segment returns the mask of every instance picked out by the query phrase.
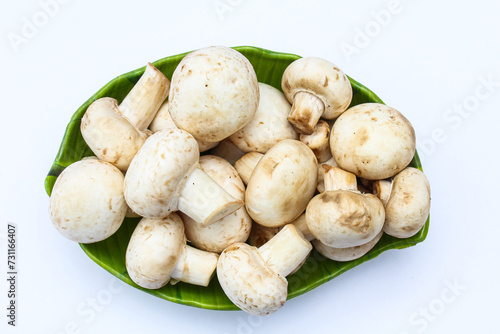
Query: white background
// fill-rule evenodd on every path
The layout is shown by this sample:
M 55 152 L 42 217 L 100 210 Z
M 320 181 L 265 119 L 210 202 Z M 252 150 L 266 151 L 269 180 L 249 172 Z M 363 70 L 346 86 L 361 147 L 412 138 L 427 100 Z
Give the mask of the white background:
M 0 170 L 0 333 L 108 333 L 113 332 L 172 333 L 267 333 L 276 332 L 395 333 L 490 333 L 498 331 L 499 269 L 500 257 L 497 244 L 499 232 L 497 159 L 499 136 L 500 73 L 499 4 L 493 1 L 408 1 L 339 1 L 252 1 L 248 0 L 146 1 L 60 1 L 49 18 L 37 0 L 13 1 L 0 0 L 0 140 L 2 151 Z M 250 317 L 242 312 L 211 311 L 179 305 L 151 296 L 122 283 L 91 261 L 76 244 L 65 239 L 53 228 L 47 213 L 48 201 L 43 182 L 59 146 L 65 127 L 74 111 L 89 97 L 112 78 L 157 59 L 210 45 L 253 45 L 273 50 L 329 59 L 354 78 L 371 88 L 388 104 L 400 110 L 414 124 L 423 165 L 432 187 L 431 225 L 428 238 L 416 247 L 389 251 L 304 295 L 289 301 L 274 315 L 263 318 Z M 19 254 L 18 316 L 16 329 L 7 325 L 6 310 L 7 302 L 5 234 L 8 221 L 17 224 Z M 88 312 L 91 300 L 111 291 L 112 298 L 93 312 Z M 26 29 L 29 22 L 38 24 L 35 30 Z M 13 35 L 24 39 L 16 45 Z

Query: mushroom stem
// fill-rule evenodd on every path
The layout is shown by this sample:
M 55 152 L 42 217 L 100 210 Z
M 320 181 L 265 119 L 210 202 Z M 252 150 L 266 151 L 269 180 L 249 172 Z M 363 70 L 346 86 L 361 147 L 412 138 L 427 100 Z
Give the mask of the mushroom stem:
M 264 154 L 257 152 L 251 152 L 246 154 L 236 161 L 234 165 L 235 168 L 244 183 L 247 184 L 250 179 L 252 173 L 258 163 L 264 155 Z
M 148 63 L 144 73 L 136 84 L 120 104 L 119 108 L 125 118 L 140 131 L 145 130 L 153 120 L 161 105 L 168 95 L 170 85 L 170 81 L 158 70 L 152 64 Z
M 269 241 L 258 249 L 262 257 L 268 268 L 272 269 L 276 273 L 284 277 L 288 275 L 299 266 L 312 249 L 311 243 L 305 239 L 301 232 L 296 229 L 293 225 L 288 224 Z
M 181 281 L 187 283 L 207 287 L 216 269 L 218 259 L 218 255 L 215 253 L 199 250 L 186 244 L 182 250 L 180 257 L 170 277 L 175 280 Z
M 327 161 L 332 158 L 329 142 L 330 131 L 330 127 L 328 123 L 322 120 L 320 120 L 315 127 L 313 133 L 309 135 L 303 134 L 300 135 L 300 140 L 305 144 L 312 150 L 316 157 L 319 163 L 323 163 Z
M 323 101 L 316 96 L 308 92 L 300 91 L 294 95 L 291 111 L 288 117 L 288 121 L 293 125 L 296 130 L 300 133 L 309 135 L 313 133 L 315 126 L 319 120 L 325 109 Z
M 378 180 L 373 183 L 373 194 L 379 198 L 384 206 L 385 207 L 386 206 L 391 194 L 392 188 L 392 182 L 387 180 Z
M 324 174 L 324 185 L 325 191 L 346 190 L 357 191 L 357 185 L 356 176 L 349 172 L 343 170 L 337 167 L 333 167 L 329 165 L 323 164 Z
M 209 225 L 221 219 L 227 215 L 232 213 L 242 207 L 244 203 L 230 195 L 202 170 L 197 165 L 189 175 L 180 192 L 178 209 L 190 217 L 195 221 L 204 226 Z

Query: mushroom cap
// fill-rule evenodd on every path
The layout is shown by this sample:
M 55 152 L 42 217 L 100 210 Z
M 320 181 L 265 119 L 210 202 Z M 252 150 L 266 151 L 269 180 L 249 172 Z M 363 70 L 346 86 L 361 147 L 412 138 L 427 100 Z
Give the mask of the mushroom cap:
M 198 248 L 208 251 L 219 253 L 232 244 L 239 242 L 245 242 L 250 233 L 252 222 L 244 207 L 242 207 L 233 213 L 226 216 L 220 220 L 208 225 L 202 225 L 196 222 L 185 214 L 180 214 L 184 222 L 186 235 L 191 244 Z M 244 201 L 245 188 L 243 182 L 234 168 L 230 163 L 219 157 L 211 155 L 205 155 L 200 158 L 200 166 L 205 173 L 213 179 L 220 186 L 233 197 Z
M 168 100 L 163 103 L 149 127 L 152 132 L 157 132 L 166 129 L 178 129 L 177 125 L 174 123 L 168 110 Z M 220 142 L 209 142 L 197 140 L 199 147 L 199 152 L 204 152 L 215 147 Z
M 148 138 L 131 163 L 125 177 L 124 188 L 125 199 L 132 210 L 141 216 L 152 218 L 162 218 L 177 210 L 180 191 L 192 169 L 198 165 L 199 154 L 198 145 L 194 137 L 185 131 L 176 129 L 158 131 Z
M 185 243 L 184 228 L 183 222 L 177 214 L 174 213 L 165 218 L 143 218 L 136 227 L 129 242 L 126 253 L 126 265 L 127 271 L 131 279 L 138 285 L 144 288 L 151 289 L 158 289 L 168 283 L 171 274 L 176 266 Z
M 278 142 L 285 139 L 298 139 L 298 134 L 290 123 L 287 118 L 291 110 L 291 106 L 283 94 L 277 89 L 269 85 L 263 83 L 259 83 L 260 98 L 258 107 L 253 118 L 241 129 L 229 137 L 232 142 L 243 152 L 249 152 L 254 151 L 262 153 L 266 153 L 270 148 Z
M 257 223 L 267 227 L 275 227 L 282 226 L 295 220 L 305 209 L 307 204 L 314 194 L 317 183 L 317 161 L 312 151 L 301 141 L 286 139 L 273 146 L 261 159 L 255 168 L 248 183 L 245 195 L 247 212 Z
M 105 97 L 94 101 L 88 108 L 82 118 L 80 127 L 83 138 L 92 151 L 99 159 L 110 163 L 118 167 L 121 171 L 125 172 L 133 158 L 145 141 L 148 135 L 135 128 L 119 111 L 117 101 L 112 98 Z
M 173 120 L 178 127 L 189 132 L 197 139 L 212 142 L 220 141 L 244 127 L 254 115 L 259 103 L 259 90 L 256 74 L 250 62 L 240 53 L 230 48 L 219 46 L 214 46 L 192 52 L 185 56 L 173 73 L 169 98 L 169 110 Z
M 288 101 L 292 104 L 295 93 L 302 92 L 308 92 L 318 97 L 323 103 L 325 108 L 322 117 L 326 119 L 332 119 L 337 117 L 347 109 L 351 102 L 353 93 L 350 82 L 346 75 L 334 64 L 322 58 L 310 57 L 305 57 L 295 61 L 288 66 L 282 76 L 282 88 Z
M 121 225 L 127 211 L 127 205 L 124 198 L 123 191 L 124 176 L 118 168 L 107 162 L 90 159 L 76 162 L 67 167 L 59 176 L 54 185 L 50 199 L 49 209 L 50 217 L 56 229 L 68 239 L 81 243 L 91 243 L 103 240 L 115 233 Z
M 412 167 L 408 167 L 395 176 L 393 181 L 391 194 L 385 208 L 386 212 L 384 231 L 389 235 L 400 238 L 407 238 L 416 234 L 424 225 L 429 215 L 431 198 L 430 191 L 430 185 L 428 180 L 424 173 L 417 169 Z
M 395 109 L 385 105 L 376 103 L 368 103 L 358 105 L 349 109 L 339 117 L 333 126 L 330 138 L 330 146 L 334 159 L 341 168 L 355 174 L 359 177 L 371 180 L 379 180 L 393 176 L 408 166 L 414 156 L 416 143 L 414 130 L 410 122 L 399 112 Z
M 288 283 L 285 278 L 277 274 L 266 266 L 266 264 L 256 248 L 244 243 L 236 243 L 225 249 L 220 255 L 217 267 L 217 276 L 221 286 L 228 298 L 238 307 L 244 311 L 254 315 L 261 316 L 271 314 L 283 306 L 286 300 Z
M 366 243 L 358 246 L 343 248 L 339 248 L 329 247 L 323 244 L 317 239 L 312 241 L 313 245 L 317 249 L 319 253 L 328 258 L 335 261 L 349 261 L 360 258 L 367 253 L 376 245 L 383 235 L 384 231 L 380 231 L 373 239 Z
M 319 241 L 329 247 L 342 248 L 358 246 L 366 243 L 374 238 L 383 228 L 385 216 L 383 205 L 377 197 L 371 194 L 361 194 L 356 192 L 345 190 L 337 190 L 335 191 L 326 191 L 314 197 L 307 206 L 306 215 L 306 221 L 310 231 Z

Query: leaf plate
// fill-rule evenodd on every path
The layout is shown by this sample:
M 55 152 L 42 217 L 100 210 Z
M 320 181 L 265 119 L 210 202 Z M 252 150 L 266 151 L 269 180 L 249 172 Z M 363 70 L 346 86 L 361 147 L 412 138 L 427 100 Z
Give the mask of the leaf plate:
M 139 219 L 126 218 L 121 227 L 114 235 L 103 241 L 92 244 L 79 244 L 84 252 L 95 262 L 121 280 L 145 292 L 170 301 L 196 307 L 218 310 L 237 310 L 236 306 L 227 298 L 221 288 L 215 274 L 208 288 L 181 283 L 174 285 L 168 284 L 159 290 L 147 290 L 136 285 L 128 276 L 125 265 L 125 254 L 129 239 Z M 405 239 L 399 239 L 385 235 L 369 253 L 359 259 L 348 262 L 339 262 L 328 260 L 314 250 L 299 271 L 288 277 L 288 299 L 301 295 L 329 281 L 346 271 L 391 249 L 400 249 L 412 246 L 425 240 L 429 226 L 429 218 L 421 231 L 412 237 Z M 88 106 L 94 101 L 102 97 L 113 97 L 120 103 L 144 72 L 145 66 L 117 77 L 100 89 L 83 104 L 74 114 L 68 124 L 56 157 L 45 180 L 46 193 L 50 196 L 54 183 L 58 176 L 66 167 L 82 158 L 93 154 L 84 141 L 80 131 L 80 121 Z M 287 53 L 276 52 L 255 47 L 243 46 L 234 48 L 247 57 L 255 69 L 259 82 L 264 82 L 281 90 L 281 78 L 286 67 L 301 56 Z M 353 98 L 351 106 L 368 102 L 384 103 L 375 93 L 355 80 L 349 77 L 353 88 Z M 159 59 L 153 64 L 169 78 L 171 78 L 176 66 L 187 53 Z M 423 169 L 416 151 L 410 166 Z

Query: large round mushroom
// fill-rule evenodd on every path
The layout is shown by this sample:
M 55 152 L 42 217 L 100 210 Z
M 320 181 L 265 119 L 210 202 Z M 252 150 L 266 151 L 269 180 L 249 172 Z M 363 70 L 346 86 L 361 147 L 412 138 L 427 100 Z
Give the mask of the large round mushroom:
M 186 55 L 177 67 L 173 74 L 171 83 L 168 108 L 171 116 L 177 126 L 193 135 L 196 139 L 211 142 L 216 142 L 228 137 L 245 126 L 254 115 L 259 103 L 259 91 L 257 77 L 251 64 L 242 54 L 230 48 L 219 46 L 215 46 L 197 50 Z
M 392 107 L 376 103 L 366 103 L 350 108 L 337 119 L 333 126 L 330 138 L 330 147 L 334 158 L 339 167 L 362 178 L 370 180 L 379 180 L 391 177 L 407 167 L 415 153 L 416 142 L 414 129 L 411 124 L 402 114 Z

